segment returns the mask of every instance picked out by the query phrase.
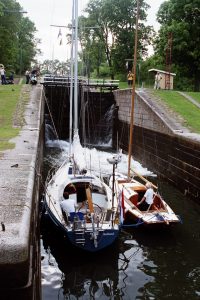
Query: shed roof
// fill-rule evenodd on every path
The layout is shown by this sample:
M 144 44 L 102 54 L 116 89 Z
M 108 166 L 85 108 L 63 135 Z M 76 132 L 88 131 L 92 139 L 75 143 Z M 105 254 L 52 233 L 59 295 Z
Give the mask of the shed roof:
M 165 74 L 170 74 L 172 76 L 176 76 L 176 74 L 174 73 L 172 73 L 165 71 L 157 69 L 150 69 L 147 71 L 152 72 L 157 72 Z

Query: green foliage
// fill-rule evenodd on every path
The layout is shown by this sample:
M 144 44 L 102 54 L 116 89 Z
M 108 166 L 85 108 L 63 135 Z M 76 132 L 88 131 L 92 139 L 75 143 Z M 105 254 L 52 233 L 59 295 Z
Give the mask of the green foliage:
M 1 63 L 5 66 L 6 70 L 11 70 L 16 73 L 20 73 L 25 71 L 30 65 L 36 53 L 37 42 L 34 37 L 36 29 L 34 25 L 28 18 L 23 16 L 23 14 L 19 11 L 22 11 L 22 8 L 18 2 L 14 0 L 0 0 L 0 36 L 1 44 L 0 42 Z
M 115 75 L 115 79 L 118 80 L 120 80 L 122 82 L 126 82 L 127 84 L 127 74 L 125 73 L 116 73 Z
M 136 17 L 136 0 L 90 0 L 86 9 L 87 17 L 80 17 L 81 30 L 80 35 L 83 52 L 83 58 L 86 63 L 86 68 L 89 72 L 95 69 L 98 75 L 100 71 L 100 65 L 103 63 L 107 63 L 110 71 L 110 77 L 113 79 L 116 73 L 126 73 L 126 59 L 132 59 L 134 51 L 134 40 Z M 152 36 L 152 28 L 147 26 L 146 26 L 141 22 L 139 24 L 139 36 L 138 49 L 139 57 L 141 57 L 147 53 L 147 46 L 151 40 Z M 149 6 L 144 1 L 140 1 L 140 21 L 145 21 L 146 19 L 146 10 Z M 92 34 L 91 33 L 91 27 L 93 27 Z
M 68 75 L 69 73 L 70 66 L 70 62 L 69 61 L 65 62 L 60 62 L 60 61 L 56 59 L 54 60 L 46 60 L 41 64 L 40 65 L 40 70 L 41 74 L 51 74 L 64 75 Z
M 163 69 L 164 67 L 160 60 L 160 58 L 158 55 L 154 55 L 152 56 L 147 58 L 146 60 L 138 61 L 137 67 L 137 71 L 139 69 L 138 73 L 136 77 L 138 77 L 139 74 L 140 80 L 141 82 L 148 81 L 148 84 L 149 82 L 151 86 L 152 85 L 154 84 L 154 76 L 150 73 L 148 71 L 153 68 L 159 69 Z M 150 83 L 149 81 L 150 79 Z
M 189 88 L 192 83 L 194 90 L 200 90 L 200 34 L 199 36 L 200 28 L 200 0 L 170 0 L 164 2 L 160 7 L 158 14 L 158 20 L 161 24 L 159 35 L 156 41 L 156 53 L 161 57 L 164 63 L 166 55 L 166 51 L 168 43 L 168 38 L 170 32 L 173 40 L 172 56 L 172 60 L 174 64 L 178 67 L 182 78 L 186 78 L 189 79 Z M 179 86 L 185 87 L 183 82 L 180 82 Z
M 107 64 L 102 64 L 99 69 L 99 77 L 102 78 L 109 78 L 110 76 L 110 70 Z

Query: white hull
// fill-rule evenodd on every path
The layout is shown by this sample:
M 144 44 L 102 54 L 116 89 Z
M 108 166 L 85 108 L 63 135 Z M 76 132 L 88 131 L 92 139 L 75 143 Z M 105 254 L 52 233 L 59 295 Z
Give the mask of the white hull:
M 141 210 L 138 205 L 138 203 L 144 195 L 146 191 L 146 187 L 142 184 L 136 180 L 132 179 L 126 179 L 123 175 L 116 176 L 115 184 L 116 194 L 121 198 L 123 202 L 122 207 L 124 207 L 124 221 L 131 220 L 132 217 L 133 222 L 139 225 L 144 224 L 149 225 L 164 224 L 168 225 L 172 223 L 179 223 L 180 220 L 167 203 L 162 199 L 160 195 L 154 192 L 154 197 L 153 204 L 145 211 Z
M 120 227 L 119 222 L 118 204 L 116 198 L 114 198 L 114 203 L 112 203 L 112 190 L 96 176 L 89 174 L 74 174 L 72 165 L 70 161 L 68 161 L 61 167 L 49 181 L 46 188 L 45 204 L 48 213 L 52 220 L 66 235 L 71 243 L 78 247 L 87 251 L 95 252 L 107 247 L 115 241 L 118 235 Z M 61 204 L 63 200 L 67 201 L 73 199 L 75 206 L 73 213 L 68 214 L 68 218 L 63 212 L 61 208 Z M 75 191 L 70 191 L 68 199 L 64 199 L 63 196 L 64 192 L 71 186 L 72 183 L 75 188 Z

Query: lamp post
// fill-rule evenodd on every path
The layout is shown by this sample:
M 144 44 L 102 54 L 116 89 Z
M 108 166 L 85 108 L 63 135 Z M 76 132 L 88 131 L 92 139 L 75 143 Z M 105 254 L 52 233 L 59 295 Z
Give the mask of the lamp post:
M 92 40 L 94 32 L 94 29 L 91 28 L 89 34 L 89 48 L 90 48 L 88 52 L 88 81 L 89 83 L 90 75 L 91 64 L 90 57 L 90 51 L 92 44 Z

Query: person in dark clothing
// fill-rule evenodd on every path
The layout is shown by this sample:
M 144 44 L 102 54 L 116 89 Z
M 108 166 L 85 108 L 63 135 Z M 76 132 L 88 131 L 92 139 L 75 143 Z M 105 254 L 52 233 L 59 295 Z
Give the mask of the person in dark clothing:
M 6 84 L 6 79 L 5 70 L 3 66 L 2 68 L 0 68 L 1 81 L 2 85 L 5 84 Z
M 28 69 L 25 73 L 26 80 L 26 84 L 29 84 L 30 78 L 30 73 Z
M 9 84 L 14 84 L 14 72 L 11 72 L 9 78 Z

